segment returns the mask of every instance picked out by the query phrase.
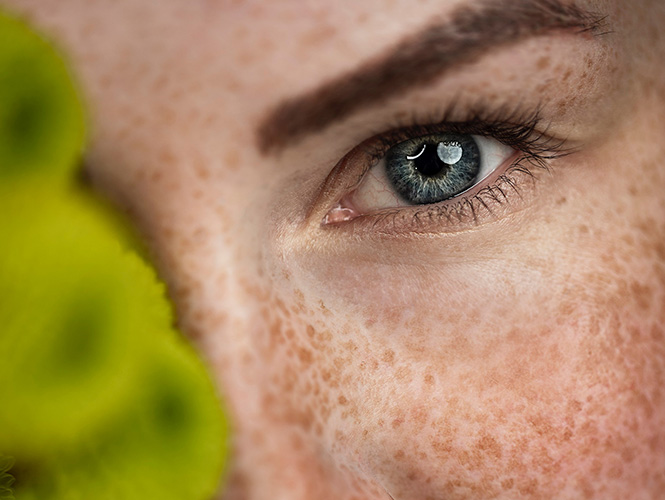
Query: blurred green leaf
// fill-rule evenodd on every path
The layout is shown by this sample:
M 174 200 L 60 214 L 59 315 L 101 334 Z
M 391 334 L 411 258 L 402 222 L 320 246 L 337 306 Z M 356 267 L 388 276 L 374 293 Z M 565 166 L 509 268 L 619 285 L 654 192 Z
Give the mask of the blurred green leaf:
M 217 489 L 227 454 L 228 429 L 216 392 L 204 365 L 172 328 L 171 308 L 162 285 L 140 255 L 144 249 L 118 215 L 73 180 L 84 141 L 84 115 L 66 66 L 49 45 L 20 22 L 0 14 L 0 284 L 0 450 L 17 459 L 9 475 L 10 462 L 0 460 L 0 498 L 12 498 L 12 482 L 19 500 L 148 499 L 209 499 Z
M 0 379 L 10 383 L 0 385 L 0 399 L 4 406 L 0 416 L 0 449 L 9 450 L 19 447 L 23 454 L 42 455 L 77 440 L 101 420 L 111 418 L 135 389 L 135 377 L 158 332 L 169 327 L 171 319 L 163 288 L 156 280 L 153 272 L 134 255 L 123 251 L 111 221 L 82 195 L 31 191 L 6 193 L 0 201 L 0 231 L 5 237 L 0 252 L 0 351 L 8 354 L 0 365 Z
M 0 12 L 0 182 L 5 183 L 28 178 L 34 181 L 54 183 L 71 182 L 72 172 L 81 156 L 85 139 L 85 121 L 83 109 L 76 89 L 65 63 L 49 44 L 20 21 Z
M 173 335 L 163 335 L 155 346 L 154 356 L 138 382 L 141 387 L 126 414 L 80 447 L 78 454 L 68 453 L 42 466 L 39 471 L 17 491 L 17 499 L 59 500 L 112 499 L 208 500 L 217 492 L 225 463 L 228 431 L 214 388 L 204 367 L 192 351 Z

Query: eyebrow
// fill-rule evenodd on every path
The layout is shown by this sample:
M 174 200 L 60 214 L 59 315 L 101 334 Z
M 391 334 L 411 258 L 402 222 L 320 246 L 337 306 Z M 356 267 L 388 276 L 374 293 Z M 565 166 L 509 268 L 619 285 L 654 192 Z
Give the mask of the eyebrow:
M 264 154 L 275 153 L 301 140 L 306 136 L 323 130 L 334 122 L 346 118 L 353 113 L 383 101 L 408 89 L 426 85 L 456 66 L 473 62 L 491 49 L 558 30 L 576 30 L 580 33 L 606 34 L 606 17 L 583 9 L 575 4 L 564 4 L 557 0 L 486 0 L 471 6 L 463 6 L 453 11 L 449 20 L 430 25 L 421 31 L 402 40 L 384 54 L 359 65 L 355 70 L 326 82 L 319 87 L 300 96 L 289 98 L 279 103 L 259 125 L 256 135 L 258 150 Z

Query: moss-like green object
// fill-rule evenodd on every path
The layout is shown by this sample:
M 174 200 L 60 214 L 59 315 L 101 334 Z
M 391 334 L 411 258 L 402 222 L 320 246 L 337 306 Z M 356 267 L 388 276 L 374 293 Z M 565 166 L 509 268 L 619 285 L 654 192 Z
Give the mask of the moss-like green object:
M 65 63 L 50 44 L 30 29 L 22 22 L 0 11 L 0 182 L 5 183 L 27 178 L 33 181 L 53 183 L 71 182 L 72 173 L 82 152 L 85 139 L 85 116 L 78 92 Z
M 0 500 L 14 500 L 12 485 L 14 484 L 15 478 L 9 473 L 14 463 L 14 459 L 11 457 L 4 456 L 0 454 Z
M 2 406 L 0 413 L 0 449 L 8 453 L 18 451 L 23 456 L 43 456 L 74 444 L 102 421 L 113 417 L 132 396 L 142 360 L 148 356 L 157 333 L 170 325 L 169 306 L 152 270 L 137 257 L 122 248 L 114 226 L 115 222 L 88 197 L 76 192 L 53 192 L 36 189 L 2 192 L 0 199 L 0 234 L 4 235 L 0 249 L 0 351 L 4 354 L 0 367 L 0 399 Z
M 50 46 L 21 23 L 0 13 L 0 354 L 0 451 L 17 462 L 9 475 L 6 462 L 0 461 L 0 499 L 16 493 L 18 500 L 161 499 L 209 500 L 218 488 L 227 454 L 228 429 L 216 391 L 202 362 L 172 328 L 171 309 L 162 284 L 136 251 L 142 249 L 117 216 L 76 182 L 74 174 L 84 143 L 84 114 L 66 66 Z
M 227 453 L 228 429 L 212 383 L 203 365 L 191 350 L 171 332 L 165 333 L 155 345 L 151 362 L 147 362 L 142 377 L 136 379 L 140 387 L 133 404 L 127 407 L 124 416 L 93 436 L 82 446 L 46 463 L 39 464 L 31 479 L 23 484 L 17 483 L 17 498 L 24 500 L 113 500 L 117 499 L 130 500 L 210 500 L 219 489 Z

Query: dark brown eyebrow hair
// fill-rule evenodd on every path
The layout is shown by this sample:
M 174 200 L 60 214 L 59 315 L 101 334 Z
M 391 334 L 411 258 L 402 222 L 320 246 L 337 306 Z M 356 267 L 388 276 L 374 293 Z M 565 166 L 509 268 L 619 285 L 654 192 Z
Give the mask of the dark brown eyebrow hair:
M 482 0 L 476 4 L 459 8 L 453 12 L 449 20 L 432 24 L 420 32 L 403 40 L 384 54 L 361 64 L 353 71 L 331 80 L 301 96 L 289 98 L 272 109 L 257 129 L 257 143 L 259 151 L 265 154 L 277 152 L 307 135 L 321 131 L 335 121 L 346 118 L 354 112 L 382 101 L 409 88 L 425 85 L 457 65 L 472 63 L 493 48 L 557 30 L 576 30 L 584 33 L 605 34 L 606 17 L 583 9 L 574 4 L 565 4 L 558 0 Z

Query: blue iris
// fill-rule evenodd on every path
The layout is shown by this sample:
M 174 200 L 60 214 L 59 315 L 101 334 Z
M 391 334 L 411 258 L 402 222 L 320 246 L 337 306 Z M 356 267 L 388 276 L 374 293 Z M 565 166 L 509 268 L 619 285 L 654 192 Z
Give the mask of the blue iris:
M 404 201 L 414 204 L 432 204 L 451 198 L 471 187 L 476 180 L 481 168 L 479 145 L 471 135 L 453 134 L 436 134 L 419 137 L 402 142 L 389 149 L 385 157 L 387 177 Z

